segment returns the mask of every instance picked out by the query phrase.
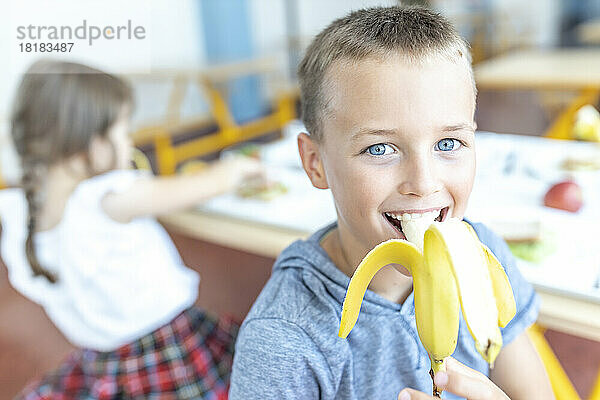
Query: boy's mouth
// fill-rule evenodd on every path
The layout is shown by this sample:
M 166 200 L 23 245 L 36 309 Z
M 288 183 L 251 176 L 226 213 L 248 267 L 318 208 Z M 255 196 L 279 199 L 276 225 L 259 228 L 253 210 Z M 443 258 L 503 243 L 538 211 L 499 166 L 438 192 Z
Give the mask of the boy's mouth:
M 399 234 L 401 239 L 407 239 L 402 229 L 401 222 L 403 220 L 409 220 L 419 218 L 429 218 L 434 217 L 434 220 L 438 222 L 442 222 L 445 220 L 448 213 L 449 207 L 445 207 L 440 209 L 435 209 L 427 211 L 407 212 L 385 212 L 384 216 L 390 224 Z

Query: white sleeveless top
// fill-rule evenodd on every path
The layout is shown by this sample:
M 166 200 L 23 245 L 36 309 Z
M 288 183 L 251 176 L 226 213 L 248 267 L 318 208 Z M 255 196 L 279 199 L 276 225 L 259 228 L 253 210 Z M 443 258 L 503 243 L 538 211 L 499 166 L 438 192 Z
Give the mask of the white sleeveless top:
M 101 351 L 110 351 L 139 338 L 167 323 L 195 302 L 198 293 L 199 275 L 185 267 L 169 236 L 155 219 L 150 217 L 138 218 L 128 223 L 119 223 L 109 218 L 101 208 L 101 200 L 106 193 L 126 190 L 142 173 L 132 170 L 116 170 L 92 178 L 79 184 L 67 202 L 61 222 L 55 228 L 35 234 L 34 241 L 38 258 L 42 266 L 58 275 L 58 282 L 52 285 L 43 277 L 33 277 L 25 252 L 27 206 L 22 189 L 0 190 L 0 221 L 3 227 L 1 242 L 1 255 L 8 269 L 10 282 L 22 294 L 43 306 L 48 316 L 72 344 L 81 347 Z

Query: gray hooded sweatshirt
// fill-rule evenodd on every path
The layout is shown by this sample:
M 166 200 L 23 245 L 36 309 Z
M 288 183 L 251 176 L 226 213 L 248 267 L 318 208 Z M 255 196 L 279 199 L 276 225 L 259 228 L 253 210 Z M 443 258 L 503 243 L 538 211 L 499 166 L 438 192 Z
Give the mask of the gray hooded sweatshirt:
M 429 375 L 430 363 L 428 356 L 419 340 L 416 328 L 413 293 L 401 305 L 390 301 L 369 290 L 365 294 L 357 323 L 347 339 L 338 338 L 338 333 L 342 304 L 350 279 L 335 266 L 319 243 L 324 235 L 337 225 L 333 224 L 320 230 L 304 241 L 296 241 L 283 251 L 275 263 L 271 276 L 242 325 L 236 345 L 230 392 L 230 400 L 269 399 L 360 399 L 395 400 L 402 388 L 408 387 L 431 393 L 432 383 Z M 522 276 L 515 265 L 515 261 L 504 241 L 483 225 L 476 222 L 473 226 L 481 241 L 489 247 L 504 267 L 511 283 L 517 307 L 516 316 L 502 331 L 504 345 L 508 344 L 538 318 L 539 301 L 532 287 Z M 476 351 L 473 340 L 461 315 L 458 342 L 453 358 L 489 376 L 489 366 Z M 444 392 L 443 398 L 456 399 L 454 395 Z

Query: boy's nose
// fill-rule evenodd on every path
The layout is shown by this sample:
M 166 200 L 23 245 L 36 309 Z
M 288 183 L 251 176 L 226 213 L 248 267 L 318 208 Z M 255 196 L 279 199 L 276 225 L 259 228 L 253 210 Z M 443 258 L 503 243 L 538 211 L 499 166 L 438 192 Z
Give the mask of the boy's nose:
M 426 197 L 439 191 L 441 186 L 434 169 L 430 162 L 421 158 L 417 158 L 403 168 L 404 169 L 401 182 L 398 186 L 398 192 L 404 195 L 411 195 L 421 197 Z

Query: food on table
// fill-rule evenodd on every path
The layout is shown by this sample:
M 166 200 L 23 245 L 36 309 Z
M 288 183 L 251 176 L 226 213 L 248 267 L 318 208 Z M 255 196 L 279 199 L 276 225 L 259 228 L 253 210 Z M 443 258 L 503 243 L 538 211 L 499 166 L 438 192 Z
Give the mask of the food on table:
M 512 218 L 510 219 L 491 219 L 488 223 L 489 227 L 496 233 L 502 237 L 506 242 L 511 243 L 528 242 L 538 240 L 542 232 L 541 220 L 537 219 L 526 220 L 522 218 Z
M 260 178 L 251 179 L 239 186 L 236 192 L 237 195 L 243 198 L 252 199 L 256 199 L 264 201 L 270 201 L 288 192 L 288 188 L 283 183 L 259 177 Z
M 193 174 L 203 170 L 207 168 L 208 164 L 206 162 L 198 160 L 191 160 L 186 162 L 179 167 L 179 173 L 186 174 Z
M 451 219 L 445 222 L 435 222 L 433 215 L 426 225 L 422 219 L 401 221 L 403 231 L 409 240 L 393 239 L 383 242 L 370 251 L 357 268 L 349 284 L 343 306 L 339 334 L 341 338 L 346 338 L 356 323 L 364 294 L 375 273 L 385 266 L 391 264 L 398 264 L 407 268 L 413 277 L 416 324 L 420 340 L 430 356 L 432 374 L 445 369 L 445 359 L 452 355 L 457 344 L 460 308 L 475 343 L 475 347 L 485 360 L 492 365 L 502 346 L 502 337 L 498 326 L 503 327 L 515 316 L 516 307 L 509 281 L 502 266 L 488 248 L 481 243 L 470 225 L 457 219 Z M 434 395 L 439 396 L 440 392 L 434 384 Z
M 597 156 L 593 157 L 585 158 L 568 158 L 563 161 L 561 165 L 561 168 L 568 171 L 596 171 L 600 170 L 600 151 Z
M 137 148 L 133 148 L 131 156 L 132 162 L 134 168 L 140 170 L 145 170 L 152 171 L 152 168 L 148 158 L 142 151 Z
M 247 143 L 233 147 L 224 150 L 224 155 L 227 154 L 240 155 L 253 158 L 260 160 L 261 158 L 261 149 L 259 145 L 252 143 Z
M 513 255 L 521 259 L 534 263 L 539 263 L 556 251 L 555 241 L 553 236 L 550 232 L 542 228 L 541 220 L 524 220 L 521 218 L 506 220 L 492 220 L 489 224 L 490 228 L 504 239 L 507 243 Z
M 575 115 L 575 121 L 573 127 L 573 135 L 577 140 L 596 141 L 600 142 L 600 113 L 593 106 L 588 104 L 580 108 Z
M 545 231 L 541 236 L 541 237 L 535 240 L 514 242 L 506 242 L 514 256 L 524 260 L 535 264 L 539 264 L 546 258 L 551 255 L 556 251 L 556 247 L 554 237 Z
M 544 197 L 544 204 L 545 206 L 572 212 L 577 212 L 583 205 L 583 194 L 580 186 L 576 183 L 572 181 L 565 181 L 553 185 L 547 192 Z

